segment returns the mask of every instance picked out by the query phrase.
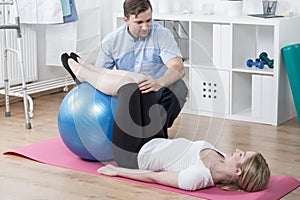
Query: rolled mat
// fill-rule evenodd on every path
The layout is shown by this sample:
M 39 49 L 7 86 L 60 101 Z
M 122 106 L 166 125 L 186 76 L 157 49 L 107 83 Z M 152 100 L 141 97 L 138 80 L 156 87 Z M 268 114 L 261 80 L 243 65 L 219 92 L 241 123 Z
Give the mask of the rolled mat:
M 300 125 L 300 44 L 294 44 L 282 48 L 282 51 L 286 68 L 288 75 L 291 88 L 297 112 L 298 118 L 298 122 Z

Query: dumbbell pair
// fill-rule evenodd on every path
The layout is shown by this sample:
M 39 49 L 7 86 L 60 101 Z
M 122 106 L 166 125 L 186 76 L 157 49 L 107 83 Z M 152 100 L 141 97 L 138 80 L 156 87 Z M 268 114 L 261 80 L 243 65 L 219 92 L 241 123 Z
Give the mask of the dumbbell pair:
M 260 69 L 263 69 L 264 67 L 264 65 L 268 65 L 269 68 L 273 68 L 274 67 L 273 62 L 274 64 L 274 60 L 270 60 L 268 57 L 268 54 L 266 52 L 262 52 L 259 56 L 259 58 L 257 58 L 254 62 L 252 59 L 248 59 L 246 64 L 247 64 L 248 67 L 256 66 L 257 67 Z

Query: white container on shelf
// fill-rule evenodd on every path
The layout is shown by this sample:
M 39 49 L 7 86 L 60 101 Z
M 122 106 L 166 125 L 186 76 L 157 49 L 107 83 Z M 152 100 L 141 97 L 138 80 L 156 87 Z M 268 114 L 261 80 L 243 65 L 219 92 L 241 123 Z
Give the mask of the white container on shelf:
M 228 16 L 237 17 L 242 15 L 243 11 L 243 1 L 241 0 L 228 0 L 227 3 L 227 14 Z

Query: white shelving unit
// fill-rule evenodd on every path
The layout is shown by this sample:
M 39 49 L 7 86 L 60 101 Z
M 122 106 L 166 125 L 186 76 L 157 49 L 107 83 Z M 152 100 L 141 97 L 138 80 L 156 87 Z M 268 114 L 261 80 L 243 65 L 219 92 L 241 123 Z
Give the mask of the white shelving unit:
M 180 28 L 183 27 L 188 34 L 188 39 L 184 38 L 178 38 L 174 35 L 186 59 L 185 66 L 186 75 L 185 80 L 190 89 L 190 94 L 187 102 L 183 110 L 184 113 L 211 116 L 222 116 L 229 119 L 268 124 L 277 125 L 296 116 L 296 114 L 288 79 L 281 52 L 281 48 L 290 44 L 298 43 L 300 39 L 300 17 L 280 18 L 267 19 L 244 16 L 240 17 L 231 17 L 214 15 L 208 16 L 202 15 L 170 13 L 172 14 L 157 14 L 153 16 L 154 20 L 172 23 L 175 22 L 183 24 L 174 28 L 181 34 Z M 249 68 L 246 64 L 248 59 L 256 60 L 261 52 L 266 52 L 269 58 L 274 60 L 274 68 L 269 68 L 266 64 L 262 70 L 254 66 Z M 114 13 L 114 26 L 115 28 L 122 24 L 122 13 Z

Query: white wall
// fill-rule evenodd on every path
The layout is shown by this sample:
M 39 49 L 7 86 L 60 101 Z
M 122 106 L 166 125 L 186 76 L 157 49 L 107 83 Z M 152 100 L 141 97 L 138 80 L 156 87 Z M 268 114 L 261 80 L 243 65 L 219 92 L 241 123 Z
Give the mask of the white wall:
M 37 32 L 37 51 L 38 61 L 37 59 L 38 67 L 38 75 L 39 81 L 47 80 L 50 79 L 55 78 L 62 77 L 67 75 L 65 70 L 63 67 L 59 66 L 47 66 L 46 63 L 46 51 L 45 44 L 46 46 L 45 34 L 46 26 L 44 25 L 38 25 L 36 26 Z
M 114 9 L 112 8 L 116 8 L 114 1 L 113 2 L 110 0 L 100 0 L 102 1 L 101 4 L 102 9 L 101 18 L 102 23 L 101 24 L 101 35 L 104 36 L 108 34 L 108 33 L 112 31 L 113 27 L 112 14 L 113 10 L 118 10 L 119 12 L 119 9 Z M 119 3 L 115 4 L 118 5 L 118 4 Z M 121 8 L 122 10 L 122 7 Z

